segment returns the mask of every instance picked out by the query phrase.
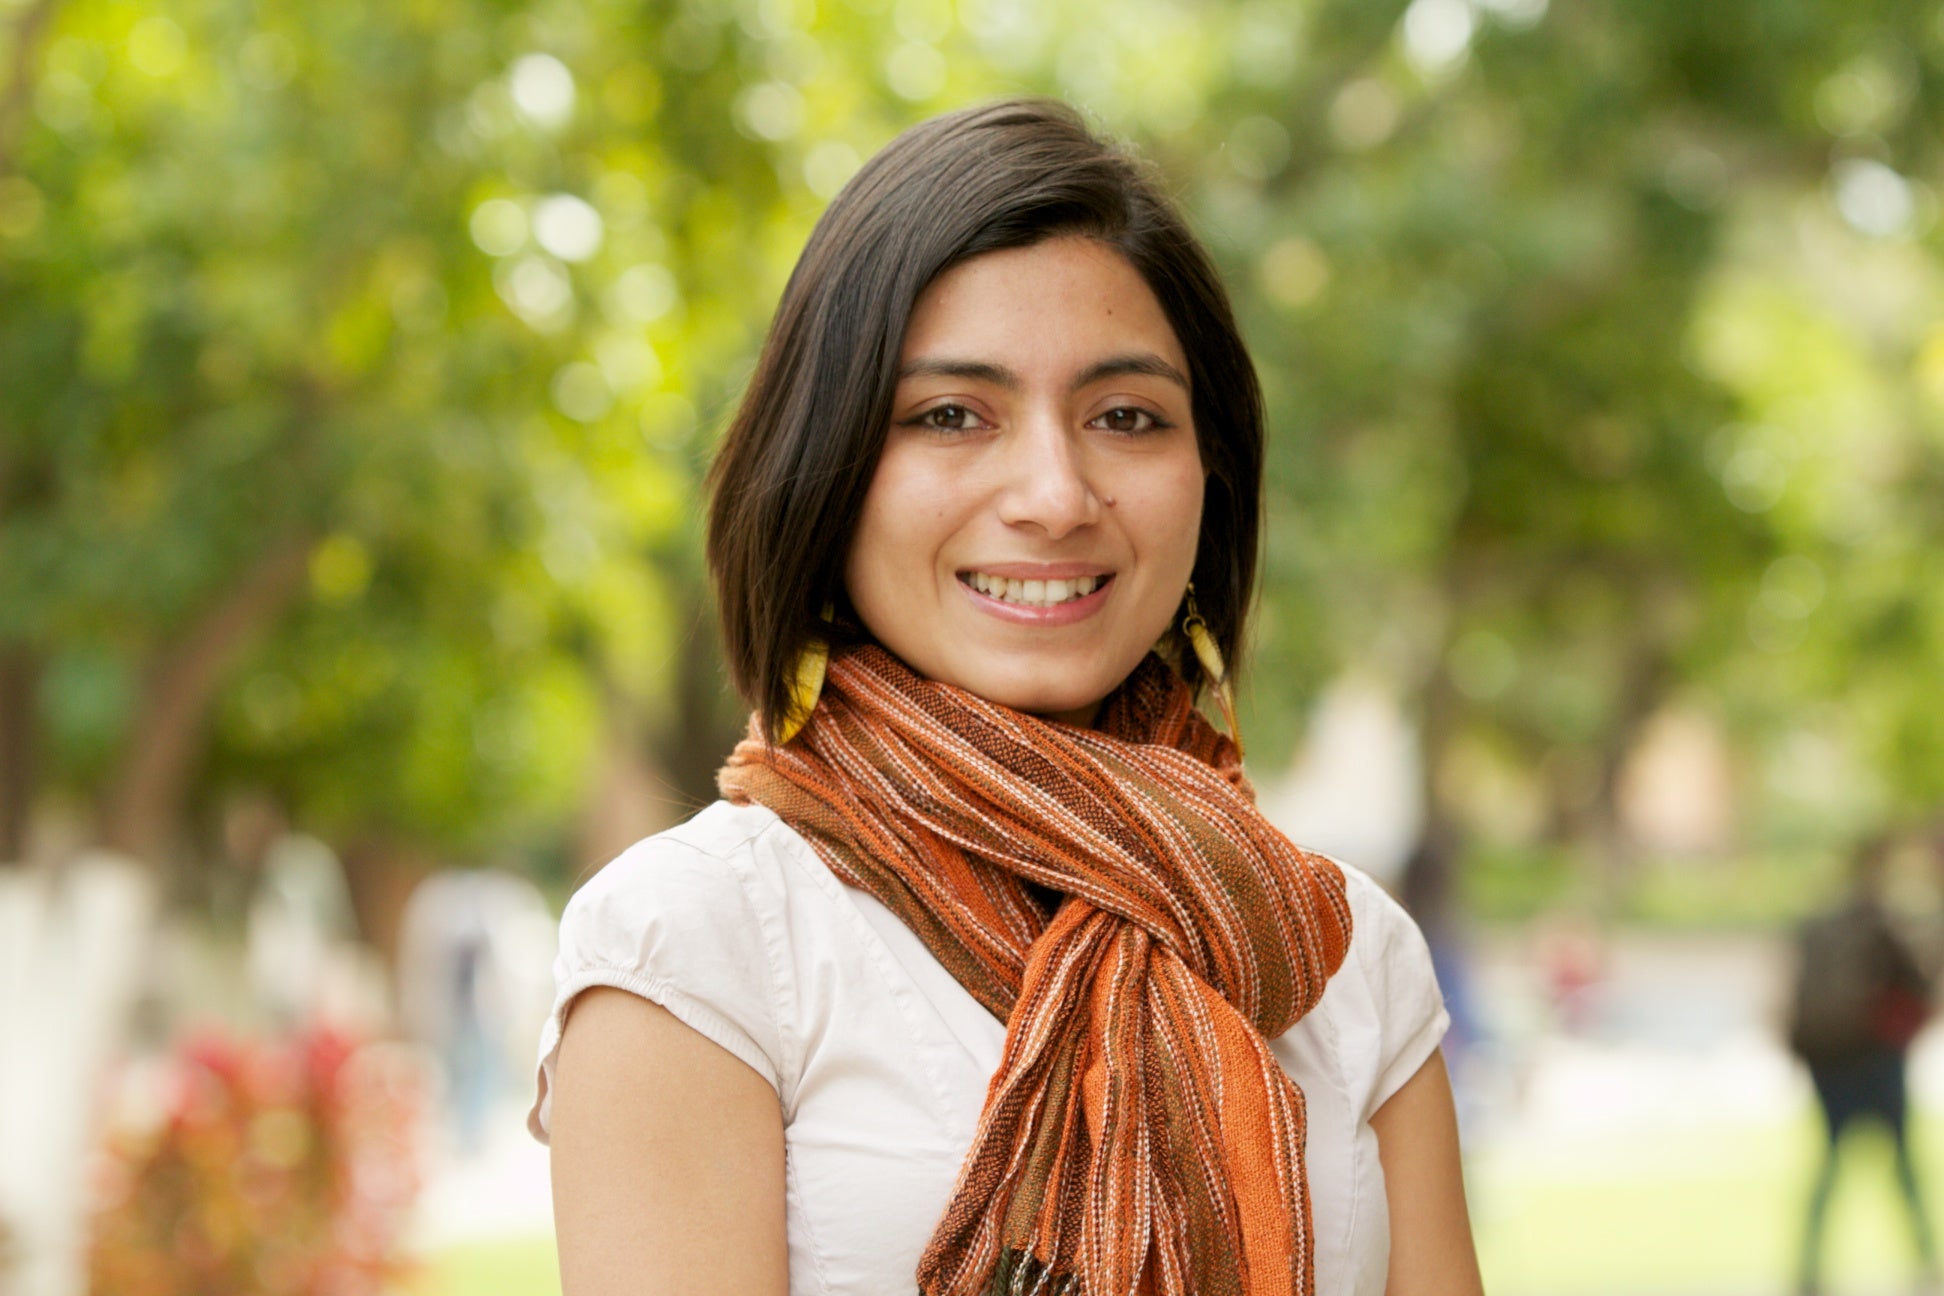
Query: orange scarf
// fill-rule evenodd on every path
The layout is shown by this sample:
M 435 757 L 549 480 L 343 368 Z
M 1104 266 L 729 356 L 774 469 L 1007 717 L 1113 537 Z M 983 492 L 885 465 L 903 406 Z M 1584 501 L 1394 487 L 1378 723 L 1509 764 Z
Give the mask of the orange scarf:
M 834 656 L 813 719 L 790 745 L 767 747 L 755 725 L 718 776 L 729 800 L 764 804 L 801 834 L 841 879 L 874 895 L 909 925 L 968 992 L 1008 1024 L 1004 1051 L 951 1200 L 918 1266 L 918 1287 L 929 1296 L 1030 1292 L 1178 1296 L 1309 1296 L 1315 1284 L 1302 1096 L 1266 1044 L 1314 1007 L 1346 954 L 1352 925 L 1342 872 L 1331 862 L 1294 846 L 1259 814 L 1230 742 L 1197 713 L 1188 687 L 1152 655 L 1106 703 L 1093 731 L 1042 720 L 919 677 L 881 648 L 867 647 Z M 1065 897 L 1049 916 L 1027 883 Z

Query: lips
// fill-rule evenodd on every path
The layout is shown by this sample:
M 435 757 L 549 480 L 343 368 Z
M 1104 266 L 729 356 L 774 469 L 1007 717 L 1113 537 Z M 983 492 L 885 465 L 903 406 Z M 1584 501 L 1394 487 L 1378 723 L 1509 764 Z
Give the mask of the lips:
M 1112 574 L 1086 574 L 1067 577 L 1018 577 L 995 572 L 972 571 L 958 574 L 960 581 L 987 597 L 1012 605 L 1030 608 L 1056 607 L 1094 593 L 1096 589 L 1112 580 Z

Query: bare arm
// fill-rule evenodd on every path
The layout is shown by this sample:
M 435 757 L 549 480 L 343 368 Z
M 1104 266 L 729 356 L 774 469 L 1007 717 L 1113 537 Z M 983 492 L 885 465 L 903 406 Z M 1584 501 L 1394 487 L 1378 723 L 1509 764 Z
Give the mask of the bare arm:
M 760 1296 L 786 1296 L 788 1281 L 785 1225 L 784 1138 L 777 1094 L 756 1071 L 654 1003 L 620 990 L 598 987 L 577 997 L 562 1039 L 552 1094 L 550 1135 L 555 1218 L 564 1296 L 685 1296 L 732 1291 Z
M 1371 1118 L 1385 1177 L 1391 1240 L 1386 1296 L 1482 1296 L 1483 1288 L 1475 1254 L 1464 1194 L 1454 1104 L 1441 1053 L 1434 1051 L 1424 1064 Z

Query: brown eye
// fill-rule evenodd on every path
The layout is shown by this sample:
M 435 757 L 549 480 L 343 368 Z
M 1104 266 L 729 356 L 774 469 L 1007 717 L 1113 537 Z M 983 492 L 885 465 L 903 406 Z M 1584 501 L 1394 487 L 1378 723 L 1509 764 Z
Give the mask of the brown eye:
M 916 421 L 920 426 L 936 430 L 959 431 L 973 429 L 983 425 L 976 415 L 965 406 L 953 404 L 947 404 L 932 408 L 919 415 Z
M 1141 434 L 1167 426 L 1149 411 L 1136 407 L 1117 407 L 1097 417 L 1095 422 L 1110 431 L 1127 434 Z

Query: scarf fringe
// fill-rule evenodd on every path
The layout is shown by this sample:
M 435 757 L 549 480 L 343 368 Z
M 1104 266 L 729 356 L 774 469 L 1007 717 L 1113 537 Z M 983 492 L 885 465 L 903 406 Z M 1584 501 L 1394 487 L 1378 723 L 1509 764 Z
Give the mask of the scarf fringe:
M 987 1296 L 1082 1296 L 1083 1288 L 1078 1275 L 1070 1273 L 1056 1274 L 1043 1262 L 1029 1251 L 1006 1248 L 1002 1252 L 986 1290 Z

